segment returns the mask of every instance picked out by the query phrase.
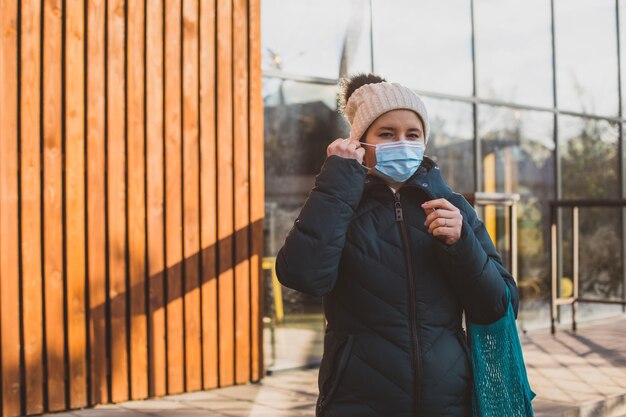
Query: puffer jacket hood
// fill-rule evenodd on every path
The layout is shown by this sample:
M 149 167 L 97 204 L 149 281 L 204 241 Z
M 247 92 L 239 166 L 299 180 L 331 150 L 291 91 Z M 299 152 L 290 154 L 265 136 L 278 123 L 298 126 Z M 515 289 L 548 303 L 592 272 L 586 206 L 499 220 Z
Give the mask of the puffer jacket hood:
M 484 226 L 469 203 L 459 194 L 453 192 L 444 181 L 436 164 L 428 157 L 395 195 L 382 180 L 372 175 L 356 160 L 330 156 L 326 160 L 302 209 L 277 256 L 276 269 L 279 280 L 283 285 L 316 296 L 322 296 L 327 324 L 324 339 L 324 352 L 319 372 L 319 394 L 316 411 L 316 417 L 407 417 L 470 416 L 471 372 L 467 346 L 462 326 L 462 313 L 476 323 L 491 323 L 503 316 L 507 306 L 506 285 L 510 290 L 512 303 L 517 313 L 518 293 L 512 276 L 505 268 Z M 431 236 L 424 224 L 426 215 L 420 204 L 436 198 L 445 198 L 461 210 L 463 221 L 461 238 L 451 246 Z

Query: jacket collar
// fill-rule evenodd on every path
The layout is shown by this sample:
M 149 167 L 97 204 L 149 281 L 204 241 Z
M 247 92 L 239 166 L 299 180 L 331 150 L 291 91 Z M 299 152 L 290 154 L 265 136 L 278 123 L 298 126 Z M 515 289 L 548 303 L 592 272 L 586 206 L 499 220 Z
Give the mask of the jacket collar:
M 415 188 L 422 190 L 432 199 L 443 198 L 448 198 L 453 192 L 441 176 L 439 166 L 433 160 L 425 156 L 421 164 L 413 175 L 401 186 L 400 190 Z M 364 193 L 382 189 L 389 191 L 386 182 L 382 179 L 368 172 L 365 180 Z

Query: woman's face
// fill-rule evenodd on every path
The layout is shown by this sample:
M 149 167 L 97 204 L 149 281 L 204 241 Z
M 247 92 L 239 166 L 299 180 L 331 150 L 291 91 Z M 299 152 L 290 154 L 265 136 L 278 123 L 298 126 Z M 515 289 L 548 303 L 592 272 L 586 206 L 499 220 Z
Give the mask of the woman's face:
M 404 140 L 424 143 L 424 131 L 422 121 L 414 111 L 401 109 L 403 110 L 393 110 L 383 114 L 374 121 L 368 129 L 362 141 L 366 143 L 374 145 Z M 373 168 L 376 164 L 376 149 L 372 146 L 365 146 L 364 164 L 369 168 Z

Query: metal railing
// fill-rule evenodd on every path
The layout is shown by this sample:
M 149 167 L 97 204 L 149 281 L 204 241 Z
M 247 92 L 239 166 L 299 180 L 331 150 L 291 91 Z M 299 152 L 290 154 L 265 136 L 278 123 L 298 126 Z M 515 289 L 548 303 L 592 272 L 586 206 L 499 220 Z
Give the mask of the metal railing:
M 572 330 L 576 331 L 577 326 L 576 317 L 576 311 L 577 303 L 583 302 L 588 303 L 616 304 L 626 306 L 626 266 L 622 265 L 624 278 L 624 283 L 621 300 L 601 297 L 590 298 L 580 297 L 579 292 L 580 283 L 579 252 L 579 208 L 626 208 L 626 200 L 559 200 L 550 202 L 551 248 L 550 252 L 551 272 L 551 333 L 554 334 L 556 330 L 556 322 L 558 321 L 559 305 L 570 305 L 572 317 Z M 559 226 L 558 215 L 559 208 L 571 208 L 572 212 L 572 291 L 571 296 L 564 297 L 559 293 L 561 272 L 562 268 L 560 260 L 562 251 Z M 626 242 L 622 242 L 623 247 Z
M 464 196 L 472 206 L 486 206 L 507 207 L 509 211 L 509 228 L 510 232 L 508 237 L 510 252 L 509 260 L 507 267 L 516 281 L 517 281 L 518 264 L 517 257 L 517 204 L 520 199 L 520 195 L 516 193 L 475 192 L 475 193 L 464 194 Z M 496 237 L 492 236 L 495 244 Z
M 262 269 L 267 270 L 271 272 L 273 293 L 274 303 L 274 307 L 275 319 L 277 323 L 282 323 L 284 318 L 283 299 L 282 292 L 282 288 L 280 283 L 277 277 L 275 266 L 276 257 L 263 257 L 262 262 Z

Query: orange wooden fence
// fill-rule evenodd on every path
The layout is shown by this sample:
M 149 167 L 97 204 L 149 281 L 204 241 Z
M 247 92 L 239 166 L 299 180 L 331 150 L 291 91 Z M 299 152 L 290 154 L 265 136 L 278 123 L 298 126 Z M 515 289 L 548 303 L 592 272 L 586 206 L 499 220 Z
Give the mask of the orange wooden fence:
M 0 0 L 0 400 L 3 416 L 34 414 L 237 384 L 262 378 L 260 262 L 263 236 L 263 142 L 260 55 L 260 0 L 52 0 L 34 1 Z

